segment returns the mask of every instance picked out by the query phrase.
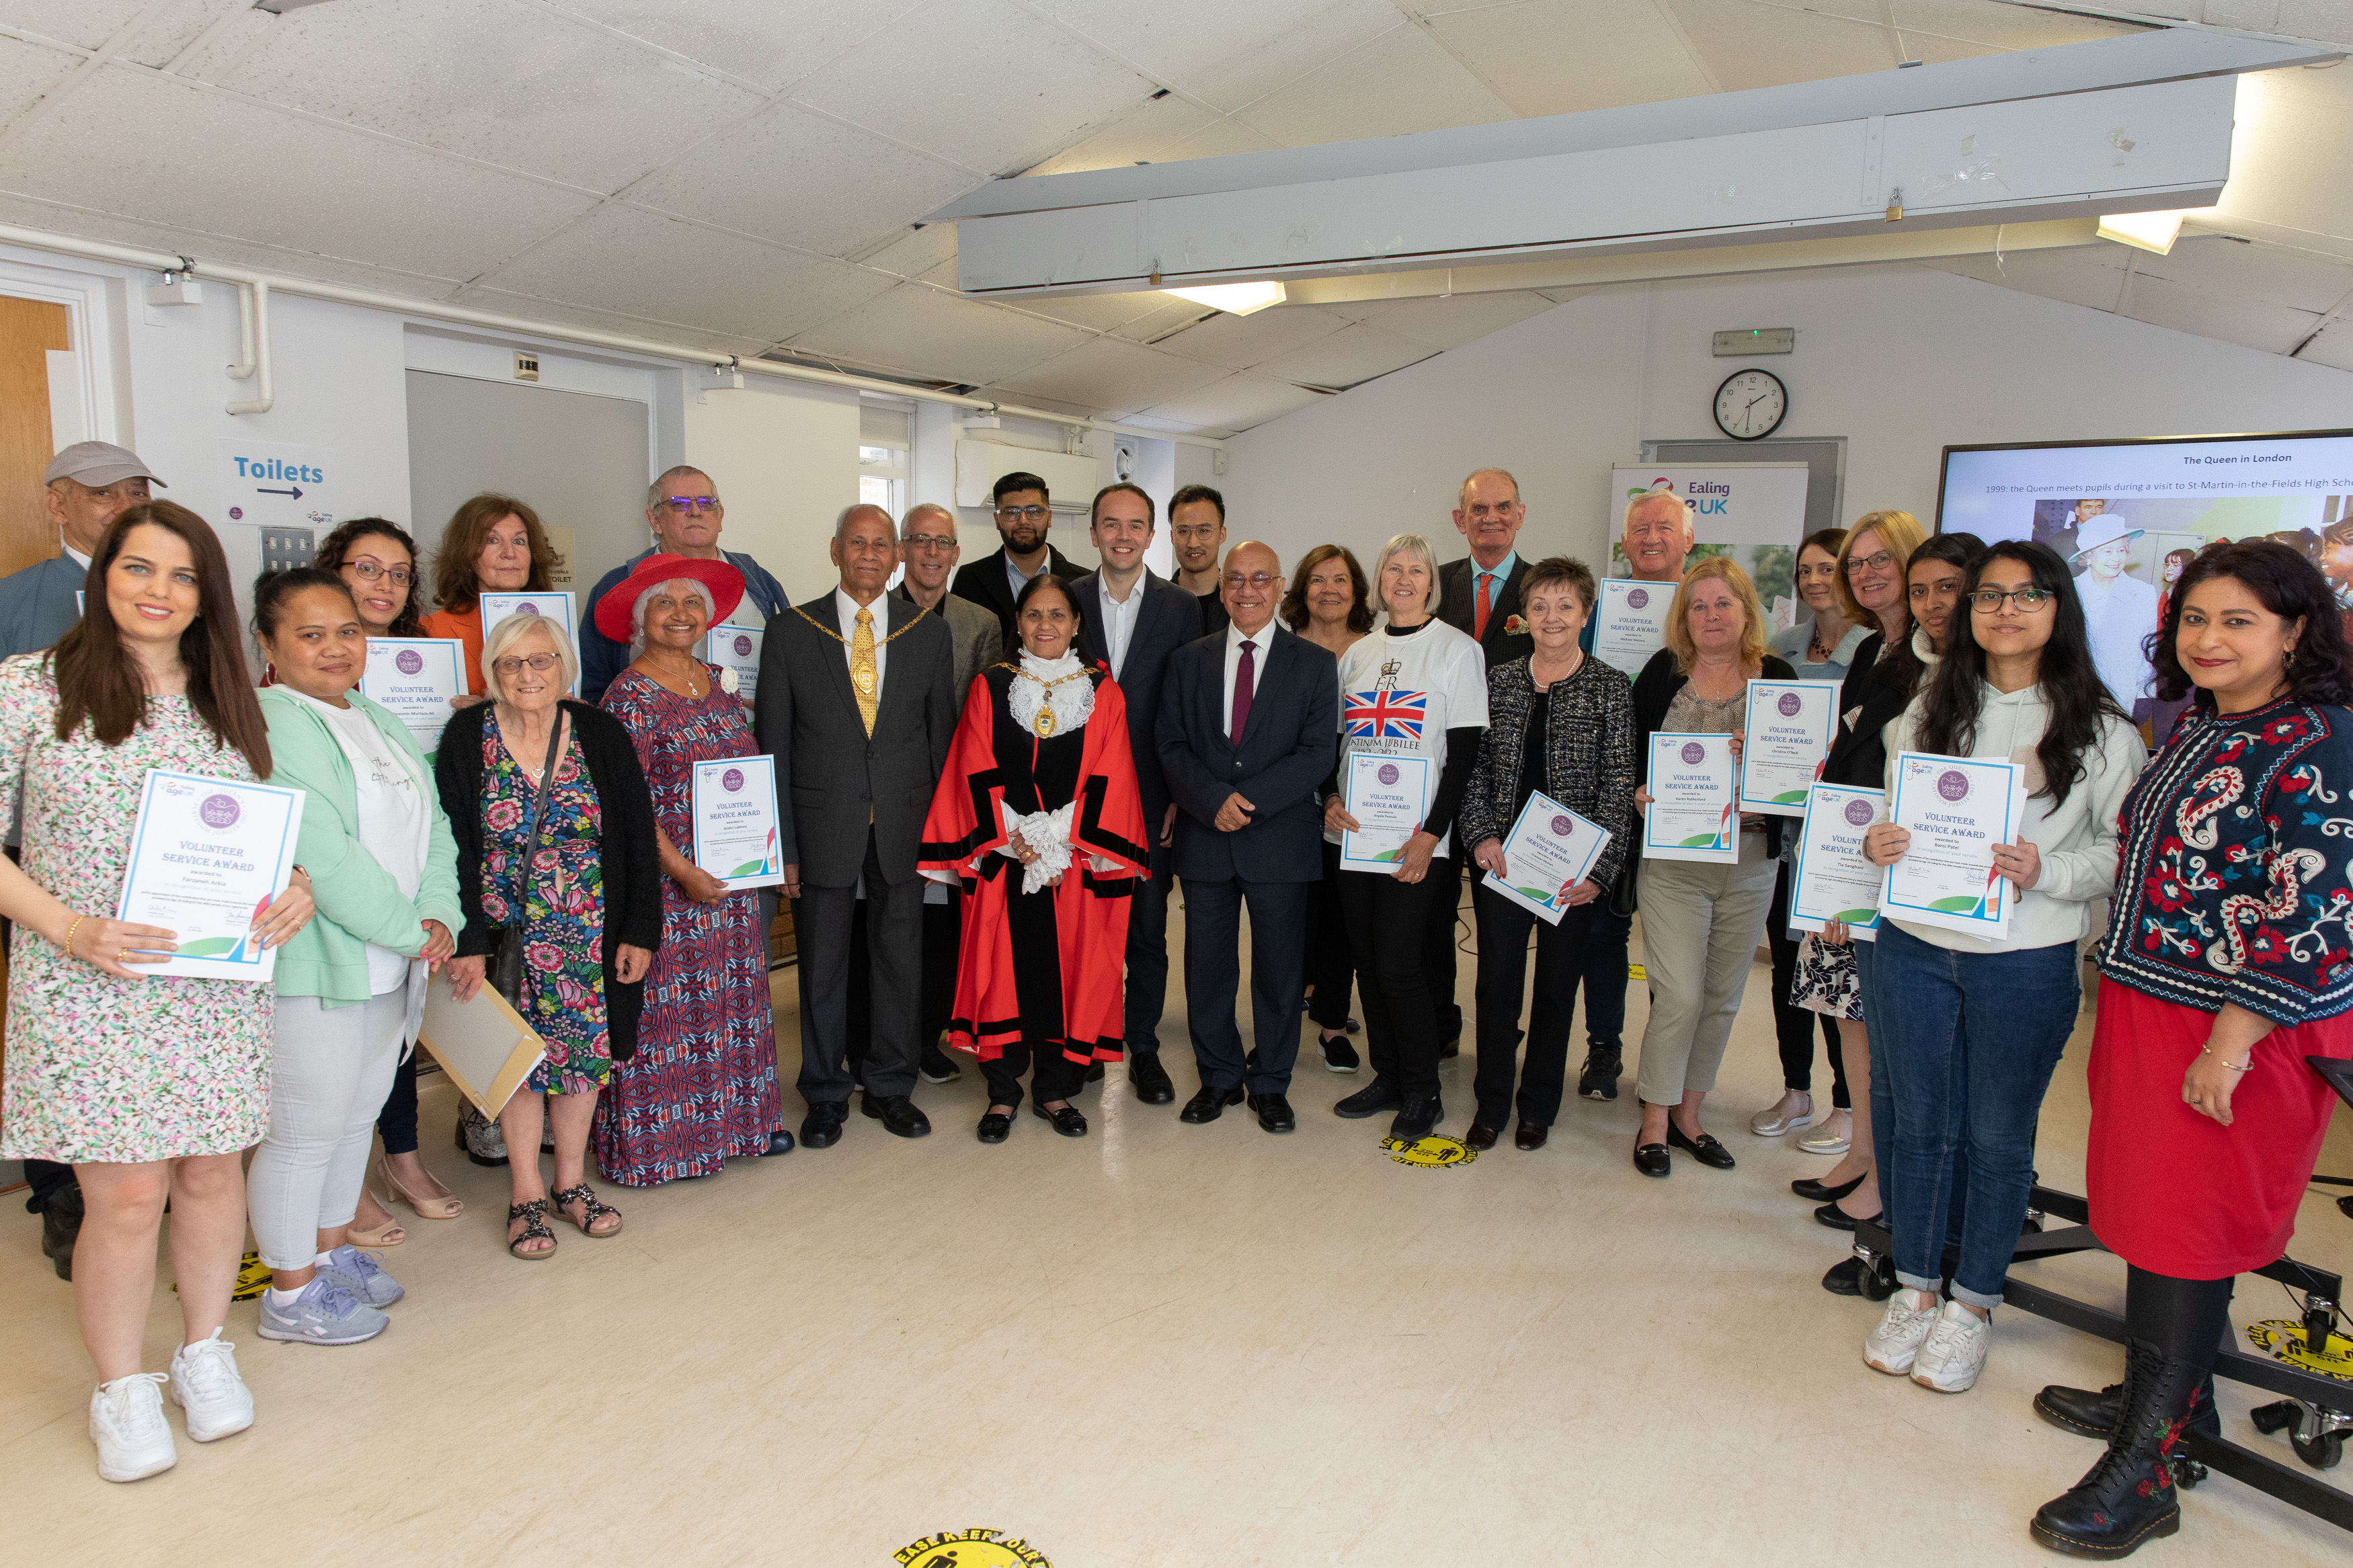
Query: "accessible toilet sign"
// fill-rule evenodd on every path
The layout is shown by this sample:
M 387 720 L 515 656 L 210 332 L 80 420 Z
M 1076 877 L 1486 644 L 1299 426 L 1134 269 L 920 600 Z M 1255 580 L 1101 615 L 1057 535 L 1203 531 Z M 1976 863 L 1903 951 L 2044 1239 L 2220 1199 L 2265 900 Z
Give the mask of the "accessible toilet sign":
M 221 507 L 216 520 L 253 526 L 303 528 L 321 531 L 332 528 L 336 513 L 336 463 L 332 448 L 301 444 L 227 439 L 218 442 Z

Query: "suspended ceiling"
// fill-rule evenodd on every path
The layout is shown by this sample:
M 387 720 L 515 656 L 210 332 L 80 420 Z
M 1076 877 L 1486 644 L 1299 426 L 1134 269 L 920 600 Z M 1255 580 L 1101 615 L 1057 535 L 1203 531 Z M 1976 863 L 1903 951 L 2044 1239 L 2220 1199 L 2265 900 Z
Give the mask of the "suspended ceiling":
M 998 304 L 955 294 L 954 226 L 911 226 L 987 179 L 1210 156 L 1660 100 L 2105 37 L 2170 20 L 2353 45 L 2353 0 L 2150 0 L 2139 10 L 1967 0 L 1536 0 L 1419 5 L 1390 0 L 331 0 L 273 16 L 242 0 L 0 0 L 0 220 L 751 355 L 785 355 L 1176 430 L 1230 434 L 1549 309 L 1574 287 L 1279 307 L 1248 318 L 1212 315 L 1156 292 Z M 2165 258 L 2107 245 L 1914 263 L 2348 370 L 2353 362 L 2353 69 L 2338 67 L 2245 78 L 2232 178 L 2221 204 Z

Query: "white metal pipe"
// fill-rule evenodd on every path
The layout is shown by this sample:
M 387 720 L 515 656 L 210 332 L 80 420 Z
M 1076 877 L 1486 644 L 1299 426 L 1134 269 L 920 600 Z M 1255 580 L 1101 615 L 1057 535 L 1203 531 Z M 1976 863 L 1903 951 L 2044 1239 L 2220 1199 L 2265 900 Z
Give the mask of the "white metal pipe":
M 233 266 L 0 223 L 0 242 L 161 271 L 179 272 L 452 324 L 475 327 L 509 335 L 565 342 L 698 365 L 717 365 L 761 375 L 941 404 L 1079 429 L 1091 429 L 1222 450 L 1223 439 L 1150 428 L 906 385 L 870 377 L 764 360 L 721 356 L 689 346 L 531 320 L 301 278 L 262 273 Z M 263 349 L 258 374 L 268 376 L 267 325 L 259 328 Z
M 256 370 L 255 321 L 255 303 L 251 285 L 240 283 L 235 285 L 237 296 L 239 315 L 240 355 L 238 362 L 227 367 L 226 373 L 231 379 L 242 381 L 251 379 Z
M 255 398 L 227 403 L 224 407 L 230 416 L 268 413 L 274 405 L 269 326 L 269 282 L 265 279 L 257 279 L 252 283 L 239 285 L 240 312 L 243 359 L 239 364 L 228 367 L 228 374 L 235 379 L 257 378 Z

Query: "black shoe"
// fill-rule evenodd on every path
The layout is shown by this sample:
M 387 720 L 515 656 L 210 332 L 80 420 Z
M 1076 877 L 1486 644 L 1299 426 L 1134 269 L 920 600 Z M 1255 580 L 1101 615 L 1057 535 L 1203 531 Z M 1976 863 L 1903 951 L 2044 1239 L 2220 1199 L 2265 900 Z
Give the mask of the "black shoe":
M 1130 1050 L 1127 1063 L 1127 1079 L 1141 1102 L 1153 1105 L 1171 1104 L 1175 1098 L 1173 1083 L 1160 1062 L 1156 1052 Z
M 2034 1412 L 2052 1424 L 2079 1436 L 2105 1440 L 2111 1436 L 2122 1405 L 2123 1385 L 2116 1384 L 2095 1392 L 2056 1384 L 2044 1387 L 2033 1401 Z M 2219 1437 L 2221 1429 L 2211 1373 L 2201 1383 L 2200 1393 L 2184 1429 Z
M 1403 1098 L 1394 1081 L 1377 1076 L 1369 1085 L 1336 1103 L 1334 1108 L 1336 1114 L 1345 1119 L 1366 1119 L 1388 1110 L 1395 1110 L 1403 1104 Z
M 1339 1037 L 1319 1037 L 1319 1052 L 1324 1065 L 1328 1071 L 1338 1073 L 1356 1073 L 1361 1066 L 1359 1054 L 1344 1035 Z
M 1245 1091 L 1239 1084 L 1221 1089 L 1205 1086 L 1189 1100 L 1180 1113 L 1180 1121 L 1190 1124 L 1204 1124 L 1218 1119 L 1225 1107 L 1244 1102 Z
M 1636 1144 L 1633 1151 L 1632 1161 L 1635 1168 L 1646 1176 L 1662 1178 L 1671 1175 L 1672 1164 L 1668 1146 L 1661 1143 Z
M 1833 1186 L 1812 1178 L 1802 1178 L 1790 1184 L 1792 1192 L 1800 1198 L 1812 1203 L 1834 1203 L 1857 1190 L 1865 1177 L 1860 1174 L 1848 1182 Z
M 1060 1110 L 1049 1110 L 1034 1100 L 1029 1104 L 1033 1114 L 1049 1121 L 1058 1133 L 1068 1138 L 1084 1137 L 1087 1131 L 1087 1122 L 1082 1113 L 1073 1105 L 1066 1102 Z
M 1499 1129 L 1475 1118 L 1461 1140 L 1469 1148 L 1482 1152 L 1493 1149 L 1499 1138 Z
M 1101 1081 L 1104 1077 L 1104 1065 L 1100 1059 L 1090 1064 L 1083 1080 L 1090 1083 Z
M 847 1113 L 847 1102 L 843 1100 L 828 1100 L 811 1103 L 800 1130 L 799 1142 L 802 1146 L 811 1149 L 823 1149 L 834 1145 L 841 1138 Z
M 84 1199 L 77 1183 L 64 1186 L 43 1202 L 41 1250 L 51 1259 L 58 1278 L 69 1283 L 72 1278 L 72 1258 L 84 1215 Z
M 1735 1168 L 1736 1161 L 1726 1149 L 1713 1136 L 1703 1132 L 1694 1140 L 1685 1135 L 1670 1121 L 1666 1135 L 1669 1147 L 1681 1148 L 1703 1163 L 1715 1169 L 1729 1170 Z
M 957 1081 L 961 1076 L 961 1067 L 935 1043 L 926 1043 L 920 1051 L 919 1072 L 924 1081 L 937 1085 Z
M 791 1132 L 779 1129 L 771 1133 L 766 1148 L 762 1152 L 764 1155 L 780 1155 L 792 1152 L 796 1146 L 796 1140 Z
M 1007 1141 L 1012 1122 L 1011 1115 L 990 1112 L 983 1115 L 977 1123 L 976 1135 L 979 1142 L 985 1144 L 997 1144 Z
M 2127 1555 L 2147 1541 L 2176 1533 L 2180 1525 L 2172 1456 L 2182 1426 L 2199 1411 L 2203 1392 L 2200 1370 L 2189 1362 L 2169 1357 L 2149 1342 L 2136 1340 L 2127 1344 L 2127 1370 L 2116 1424 L 2102 1458 L 2072 1489 L 2042 1506 L 2031 1520 L 2031 1533 L 2040 1543 L 2066 1554 L 2110 1559 Z
M 1458 1026 L 1456 1033 L 1441 1040 L 1439 1046 L 1438 1056 L 1441 1060 L 1458 1058 L 1460 1054 L 1460 1030 Z
M 1580 1073 L 1577 1089 L 1580 1097 L 1597 1100 L 1614 1101 L 1618 1097 L 1618 1080 L 1622 1072 L 1622 1050 L 1618 1045 L 1596 1043 L 1591 1046 Z
M 1835 1202 L 1823 1204 L 1814 1211 L 1814 1216 L 1819 1223 L 1832 1229 L 1852 1233 L 1856 1228 L 1859 1217 L 1851 1215 L 1840 1209 Z M 1883 1220 L 1883 1214 L 1862 1217 L 1878 1222 Z
M 870 1093 L 861 1098 L 864 1115 L 881 1120 L 886 1131 L 903 1138 L 915 1138 L 928 1135 L 931 1130 L 928 1120 L 908 1095 L 874 1095 Z
M 1296 1125 L 1295 1115 L 1285 1096 L 1280 1093 L 1250 1094 L 1247 1098 L 1250 1109 L 1255 1111 L 1261 1128 L 1272 1134 L 1294 1131 Z
M 1824 1289 L 1835 1295 L 1852 1297 L 1862 1297 L 1862 1267 L 1859 1259 L 1851 1256 L 1830 1268 L 1822 1278 L 1821 1284 Z
M 1444 1119 L 1442 1100 L 1439 1095 L 1408 1097 L 1404 1099 L 1391 1126 L 1390 1138 L 1410 1143 L 1429 1136 Z

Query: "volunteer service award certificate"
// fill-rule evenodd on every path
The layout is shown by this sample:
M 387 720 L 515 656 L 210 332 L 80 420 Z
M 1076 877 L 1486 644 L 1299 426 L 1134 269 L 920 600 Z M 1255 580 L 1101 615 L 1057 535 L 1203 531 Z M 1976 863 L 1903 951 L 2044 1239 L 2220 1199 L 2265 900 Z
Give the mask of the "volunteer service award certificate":
M 1866 828 L 1883 816 L 1885 798 L 1883 791 L 1817 784 L 1812 785 L 1798 846 L 1788 916 L 1791 929 L 1819 932 L 1830 921 L 1845 923 L 1852 939 L 1875 940 L 1879 917 L 1878 901 L 1883 880 L 1882 868 L 1869 862 L 1862 844 Z
M 275 950 L 263 948 L 250 929 L 256 918 L 290 882 L 303 802 L 301 790 L 151 769 L 144 780 L 116 919 L 175 931 L 174 956 L 164 963 L 136 966 L 144 973 L 267 983 L 273 976 Z
M 421 751 L 430 756 L 438 750 L 440 734 L 452 712 L 451 699 L 466 693 L 462 644 L 454 638 L 369 638 L 361 693 L 401 718 Z
M 1663 645 L 1666 621 L 1677 586 L 1673 584 L 1605 578 L 1599 584 L 1593 651 L 1602 661 L 1630 676 L 1638 674 Z
M 2015 841 L 2023 815 L 2026 794 L 2021 765 L 2003 760 L 1956 758 L 1903 751 L 1894 756 L 1889 820 L 1911 835 L 1904 858 L 1885 868 L 1881 913 L 1997 941 L 2005 936 L 2015 889 L 1993 868 L 1992 846 Z
M 1556 926 L 1567 910 L 1562 889 L 1584 880 L 1612 837 L 1609 832 L 1537 791 L 1532 796 L 1502 846 L 1505 862 L 1505 876 L 1486 873 L 1483 885 Z
M 1792 816 L 1806 816 L 1809 792 L 1829 753 L 1835 734 L 1840 684 L 1830 680 L 1750 680 L 1741 763 L 1739 806 L 1742 811 Z
M 1394 874 L 1409 839 L 1421 828 L 1430 784 L 1429 761 L 1423 758 L 1368 753 L 1351 754 L 1343 785 L 1344 808 L 1360 824 L 1359 829 L 1341 836 L 1341 869 Z
M 692 857 L 697 866 L 723 882 L 729 891 L 781 884 L 784 879 L 778 833 L 778 814 L 772 755 L 758 755 L 695 763 L 691 783 Z
M 1651 859 L 1735 863 L 1739 858 L 1736 796 L 1737 770 L 1732 757 L 1728 733 L 1659 732 L 1651 737 L 1646 787 L 1652 798 L 1643 817 L 1642 854 Z
M 712 626 L 705 638 L 703 657 L 707 662 L 725 671 L 733 670 L 737 680 L 735 694 L 748 704 L 754 700 L 765 632 L 762 628 L 722 624 Z
M 481 630 L 486 634 L 506 616 L 517 614 L 538 614 L 559 622 L 577 664 L 579 654 L 579 643 L 572 593 L 565 590 L 546 590 L 534 592 L 509 593 L 484 592 L 479 595 Z

